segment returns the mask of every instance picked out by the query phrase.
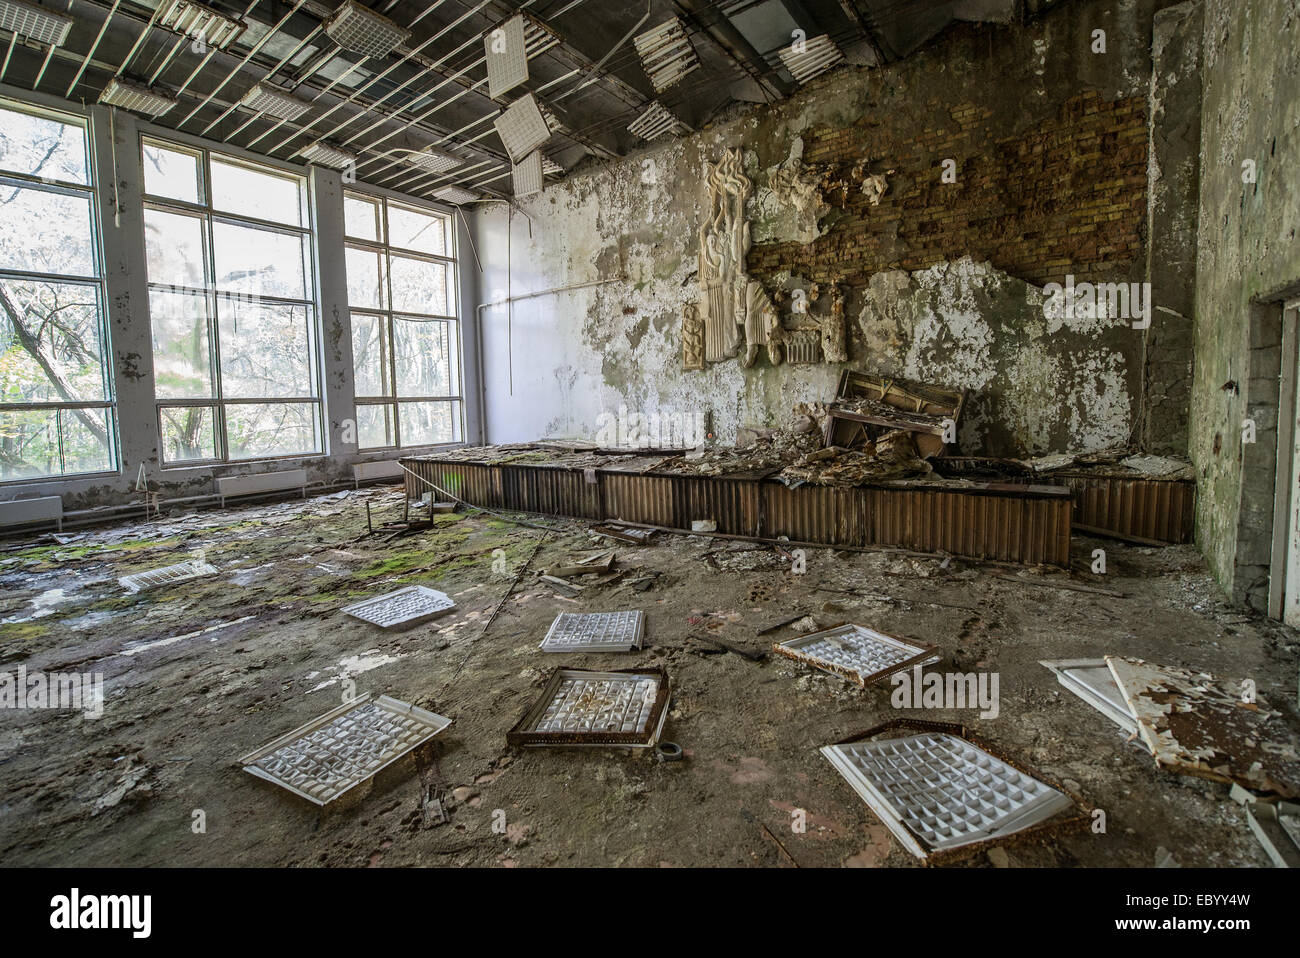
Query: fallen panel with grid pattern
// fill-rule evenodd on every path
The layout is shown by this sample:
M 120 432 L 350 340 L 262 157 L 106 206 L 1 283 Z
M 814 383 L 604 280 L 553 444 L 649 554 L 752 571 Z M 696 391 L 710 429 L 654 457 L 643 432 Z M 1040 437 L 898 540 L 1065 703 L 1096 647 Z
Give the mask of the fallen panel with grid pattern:
M 384 695 L 372 701 L 368 695 L 340 707 L 242 757 L 239 762 L 250 773 L 285 788 L 319 805 L 328 804 L 445 729 L 452 720 Z
M 836 744 L 820 750 L 903 844 L 918 857 L 1008 835 L 1045 820 L 1074 805 L 1067 795 L 1016 769 L 959 736 L 939 733 L 923 733 L 900 738 Z
M 798 637 L 773 645 L 774 651 L 795 661 L 846 677 L 863 687 L 916 664 L 931 664 L 938 661 L 935 647 L 903 640 L 857 624 L 847 624 Z
M 539 647 L 545 652 L 625 652 L 640 648 L 644 634 L 644 613 L 640 611 L 621 611 L 604 613 L 559 613 Z
M 632 670 L 605 672 L 560 668 L 550 677 L 540 697 L 507 735 L 507 744 L 531 746 L 560 745 L 620 745 L 630 747 L 650 747 L 656 742 L 666 717 L 669 688 L 667 676 L 661 669 Z
M 119 577 L 118 581 L 128 592 L 135 593 L 164 585 L 173 584 L 195 578 L 216 574 L 218 570 L 213 566 L 201 560 L 189 561 L 130 575 Z
M 411 586 L 384 595 L 345 607 L 341 610 L 346 614 L 386 629 L 407 628 L 429 620 L 455 609 L 455 602 L 444 593 L 421 586 Z

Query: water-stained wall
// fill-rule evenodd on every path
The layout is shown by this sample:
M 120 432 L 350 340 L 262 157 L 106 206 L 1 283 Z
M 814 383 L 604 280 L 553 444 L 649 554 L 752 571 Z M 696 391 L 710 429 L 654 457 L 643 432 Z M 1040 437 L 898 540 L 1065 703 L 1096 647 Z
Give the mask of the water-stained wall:
M 741 427 L 781 425 L 795 403 L 829 398 L 844 366 L 965 387 L 974 394 L 958 435 L 961 448 L 971 454 L 1010 455 L 1093 449 L 1129 441 L 1137 423 L 1143 389 L 1143 335 L 1128 316 L 1051 308 L 1041 286 L 1049 282 L 1141 282 L 1146 276 L 1148 102 L 1155 0 L 1068 3 L 1025 26 L 957 26 L 907 62 L 882 70 L 842 68 L 774 107 L 761 107 L 613 164 L 593 166 L 522 201 L 509 219 L 503 203 L 480 207 L 474 217 L 484 297 L 516 301 L 482 309 L 488 439 L 495 442 L 549 435 L 595 436 L 603 413 L 707 413 L 717 439 L 729 443 Z M 707 206 L 706 167 L 729 147 L 741 147 L 754 191 L 748 210 L 754 243 L 748 258 L 749 276 L 764 283 L 788 323 L 798 295 L 819 283 L 814 318 L 830 312 L 829 283 L 840 283 L 846 296 L 849 363 L 773 366 L 765 355 L 749 370 L 734 360 L 682 371 L 681 307 L 700 299 L 697 270 L 699 221 Z

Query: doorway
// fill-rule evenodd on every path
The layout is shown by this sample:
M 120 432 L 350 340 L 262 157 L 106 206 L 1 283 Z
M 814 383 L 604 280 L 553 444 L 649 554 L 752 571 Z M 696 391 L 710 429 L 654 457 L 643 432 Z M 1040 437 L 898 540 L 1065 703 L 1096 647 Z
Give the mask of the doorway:
M 1300 389 L 1296 385 L 1300 372 L 1300 299 L 1292 299 L 1283 306 L 1278 428 L 1278 450 L 1274 505 L 1274 532 L 1270 578 L 1269 615 L 1300 628 Z

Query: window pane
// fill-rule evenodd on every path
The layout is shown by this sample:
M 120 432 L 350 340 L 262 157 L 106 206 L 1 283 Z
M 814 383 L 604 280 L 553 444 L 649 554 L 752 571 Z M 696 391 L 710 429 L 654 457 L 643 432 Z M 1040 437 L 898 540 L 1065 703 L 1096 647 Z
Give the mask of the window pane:
M 447 265 L 443 263 L 433 263 L 392 255 L 390 261 L 392 296 L 392 308 L 399 311 L 435 315 L 450 315 L 447 276 Z
M 230 459 L 248 459 L 310 454 L 320 451 L 317 423 L 317 403 L 231 404 L 224 406 Z
M 142 147 L 145 192 L 152 195 L 176 199 L 197 204 L 203 201 L 200 189 L 199 159 L 197 155 L 146 142 Z
M 379 241 L 381 238 L 379 230 L 380 222 L 378 202 L 347 194 L 344 200 L 345 224 L 345 234 L 349 237 L 374 241 Z
M 345 252 L 349 304 L 354 307 L 384 308 L 383 254 L 348 247 Z
M 308 299 L 306 237 L 225 223 L 213 223 L 215 283 L 217 290 L 300 299 Z
M 215 426 L 215 409 L 211 407 L 162 407 L 159 412 L 162 437 L 163 460 L 165 464 L 219 458 Z
M 453 396 L 458 393 L 458 372 L 454 358 L 457 348 L 453 324 L 441 321 L 419 321 L 394 318 L 395 364 L 399 397 Z
M 0 107 L 0 170 L 50 178 L 58 181 L 89 185 L 89 167 L 87 157 L 85 128 L 79 124 L 64 122 Z
M 203 222 L 199 217 L 146 208 L 144 215 L 148 280 L 153 283 L 200 288 L 205 288 L 205 267 Z
M 211 368 L 208 315 L 208 301 L 206 295 L 154 289 L 150 293 L 150 299 L 156 396 L 163 398 L 210 398 L 214 396 Z
M 0 479 L 7 480 L 60 474 L 57 419 L 56 411 L 47 409 L 34 409 L 17 411 L 0 411 Z
M 222 394 L 228 398 L 284 398 L 313 396 L 313 349 L 308 333 L 308 311 L 306 307 L 222 297 L 218 300 L 219 334 Z
M 453 402 L 399 402 L 401 443 L 404 447 L 453 442 L 458 440 L 459 426 L 458 413 L 454 414 Z
M 0 400 L 7 403 L 101 401 L 108 398 L 104 370 L 98 285 L 25 281 L 0 280 Z
M 392 447 L 396 444 L 394 434 L 395 408 L 387 403 L 382 405 L 358 405 L 357 410 L 358 443 L 360 449 L 368 449 Z
M 109 440 L 112 430 L 110 411 L 103 408 L 65 409 L 59 411 L 59 424 L 61 432 L 64 473 L 108 472 L 114 469 L 113 455 Z
M 302 184 L 300 179 L 256 170 L 212 156 L 210 160 L 212 203 L 213 209 L 234 214 L 298 226 L 302 225 Z
M 94 233 L 90 196 L 83 194 L 70 194 L 0 183 L 0 267 L 36 272 L 91 277 L 97 274 L 94 247 Z
M 392 391 L 389 382 L 389 356 L 387 340 L 387 320 L 383 317 L 353 312 L 351 316 L 354 369 L 355 373 L 354 392 L 357 397 L 373 397 L 392 396 Z
M 389 202 L 388 207 L 388 223 L 391 246 L 436 255 L 448 255 L 447 230 L 449 221 L 444 217 L 405 208 Z

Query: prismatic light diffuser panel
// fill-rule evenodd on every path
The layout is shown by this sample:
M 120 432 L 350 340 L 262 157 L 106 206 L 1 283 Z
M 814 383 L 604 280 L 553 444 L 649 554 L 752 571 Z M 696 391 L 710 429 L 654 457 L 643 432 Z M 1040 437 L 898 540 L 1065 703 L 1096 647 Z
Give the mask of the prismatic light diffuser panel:
M 523 15 L 516 15 L 492 30 L 484 38 L 484 45 L 490 97 L 494 99 L 527 81 L 529 77 L 528 58 L 525 42 L 525 23 Z
M 118 581 L 128 592 L 135 593 L 152 588 L 181 582 L 200 577 L 217 574 L 217 569 L 203 561 L 198 559 L 126 576 L 119 577 Z
M 663 669 L 651 669 L 602 672 L 572 669 L 557 669 L 550 677 L 539 699 L 507 734 L 507 744 L 522 746 L 599 746 L 652 747 L 657 740 L 666 717 L 670 689 L 667 676 Z
M 856 624 L 848 624 L 798 637 L 773 645 L 774 651 L 792 660 L 843 676 L 863 687 L 914 665 L 930 664 L 938 660 L 933 646 L 907 641 Z
M 686 34 L 681 20 L 675 17 L 649 31 L 636 36 L 633 41 L 638 54 L 656 92 L 660 93 L 677 82 L 700 66 L 698 58 Z
M 410 31 L 397 25 L 386 17 L 352 0 L 346 0 L 324 25 L 324 31 L 332 40 L 348 51 L 369 57 L 381 58 L 386 56 L 411 36 Z
M 624 652 L 640 648 L 643 640 L 645 616 L 642 611 L 621 611 L 604 613 L 559 613 L 539 648 L 547 652 Z
M 480 198 L 477 194 L 459 187 L 449 186 L 435 191 L 433 195 L 436 199 L 455 205 L 460 205 Z
M 443 151 L 433 147 L 429 147 L 422 150 L 409 152 L 405 158 L 408 163 L 421 168 L 431 173 L 443 173 L 464 165 L 464 159 L 451 153 Z
M 346 614 L 386 629 L 407 628 L 456 609 L 455 602 L 444 593 L 421 586 L 411 586 L 378 597 L 345 607 L 341 610 Z
M 299 155 L 309 162 L 336 169 L 346 169 L 357 161 L 356 155 L 320 139 L 299 151 Z
M 144 114 L 153 117 L 160 116 L 176 106 L 176 99 L 164 93 L 144 85 L 120 78 L 113 78 L 98 97 L 100 103 Z
M 60 46 L 65 42 L 73 22 L 71 18 L 24 0 L 0 0 L 0 27 L 24 38 L 53 46 Z
M 683 126 L 673 114 L 656 101 L 652 103 L 642 114 L 627 127 L 628 131 L 647 142 L 669 134 L 676 135 L 683 132 Z
M 242 757 L 239 761 L 249 773 L 287 789 L 316 804 L 325 806 L 444 730 L 452 720 L 384 695 L 372 701 L 368 695 L 335 709 Z
M 897 838 L 917 857 L 1006 836 L 1046 820 L 1075 804 L 1067 795 L 1022 772 L 957 735 L 929 732 L 898 738 L 846 743 L 824 747 L 820 750 Z
M 542 155 L 539 150 L 535 150 L 512 168 L 514 196 L 522 197 L 541 192 L 544 186 Z
M 257 83 L 240 99 L 240 104 L 248 109 L 288 121 L 295 120 L 309 109 L 309 104 L 263 83 Z
M 804 84 L 824 72 L 832 68 L 845 58 L 843 53 L 827 35 L 822 35 L 792 45 L 780 51 L 779 56 L 799 84 Z
M 156 25 L 223 51 L 244 32 L 247 26 L 245 22 L 222 13 L 196 0 L 165 0 L 159 5 L 156 17 Z
M 514 102 L 494 120 L 494 125 L 512 162 L 517 163 L 542 146 L 550 138 L 550 130 L 533 94 L 528 94 Z

